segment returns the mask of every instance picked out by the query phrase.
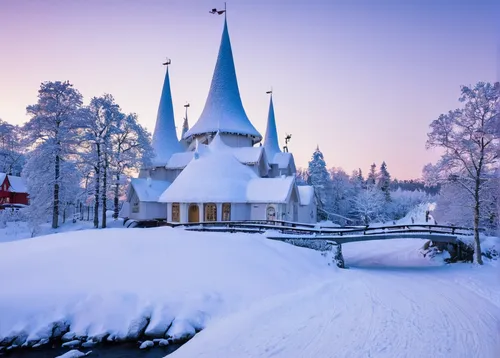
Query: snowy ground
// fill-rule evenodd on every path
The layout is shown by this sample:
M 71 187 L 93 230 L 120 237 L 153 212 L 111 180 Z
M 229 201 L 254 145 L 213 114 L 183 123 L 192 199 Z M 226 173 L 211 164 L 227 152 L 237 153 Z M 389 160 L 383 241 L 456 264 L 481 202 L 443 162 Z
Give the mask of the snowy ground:
M 490 262 L 484 267 L 461 264 L 443 266 L 424 259 L 417 253 L 422 241 L 398 240 L 381 244 L 374 242 L 346 244 L 344 250 L 345 260 L 351 265 L 351 269 L 337 272 L 328 279 L 293 293 L 273 297 L 256 303 L 246 310 L 219 320 L 193 338 L 190 342 L 172 354 L 172 358 L 189 357 L 458 357 L 472 357 L 491 358 L 498 357 L 500 352 L 500 278 L 497 265 Z
M 0 272 L 8 274 L 0 274 L 0 344 L 35 344 L 59 329 L 68 330 L 67 340 L 77 337 L 80 341 L 106 339 L 135 339 L 142 330 L 151 337 L 192 335 L 196 331 L 204 329 L 171 357 L 496 357 L 500 351 L 500 278 L 497 261 L 487 261 L 483 267 L 466 264 L 443 265 L 441 261 L 423 258 L 419 251 L 423 240 L 398 240 L 344 244 L 344 257 L 350 269 L 342 270 L 327 264 L 331 259 L 315 251 L 265 239 L 260 235 L 186 232 L 179 229 L 157 228 L 152 229 L 129 229 L 89 230 L 45 236 L 27 240 L 0 243 Z

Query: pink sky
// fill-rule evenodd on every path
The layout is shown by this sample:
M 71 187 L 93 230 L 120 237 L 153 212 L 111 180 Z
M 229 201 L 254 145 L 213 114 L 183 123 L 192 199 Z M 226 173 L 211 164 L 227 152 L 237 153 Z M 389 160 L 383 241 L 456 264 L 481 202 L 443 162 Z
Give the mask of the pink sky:
M 329 1 L 233 0 L 228 3 L 228 23 L 243 104 L 252 123 L 264 135 L 268 105 L 266 90 L 273 86 L 276 117 L 281 145 L 286 132 L 293 135 L 290 145 L 298 166 L 306 166 L 317 144 L 323 152 L 328 166 L 343 167 L 348 173 L 359 166 L 366 174 L 372 161 L 378 164 L 385 160 L 393 177 L 404 179 L 419 177 L 423 165 L 437 158 L 437 154 L 425 150 L 428 126 L 440 114 L 457 107 L 460 85 L 497 80 L 497 31 L 499 4 L 488 0 L 337 0 Z M 166 56 L 172 58 L 170 74 L 176 121 L 180 133 L 185 102 L 191 102 L 189 115 L 191 124 L 199 117 L 206 99 L 222 31 L 223 18 L 207 13 L 210 8 L 223 6 L 222 2 L 202 0 L 175 1 L 155 0 L 71 0 L 21 1 L 0 0 L 0 119 L 22 125 L 28 118 L 25 113 L 26 106 L 36 102 L 37 91 L 41 81 L 70 80 L 88 101 L 92 97 L 110 92 L 125 111 L 138 113 L 141 124 L 153 131 L 165 68 L 160 64 Z

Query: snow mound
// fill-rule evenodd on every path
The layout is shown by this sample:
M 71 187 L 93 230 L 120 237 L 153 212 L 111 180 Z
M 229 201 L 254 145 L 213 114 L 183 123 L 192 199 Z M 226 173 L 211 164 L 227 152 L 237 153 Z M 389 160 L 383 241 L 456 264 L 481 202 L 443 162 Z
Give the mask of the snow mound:
M 73 347 L 84 341 L 101 342 L 104 338 L 108 341 L 136 340 L 140 337 L 182 339 L 191 336 L 205 327 L 215 318 L 243 307 L 264 297 L 291 291 L 331 275 L 333 268 L 327 265 L 327 259 L 318 252 L 266 239 L 258 234 L 199 233 L 170 228 L 128 229 L 87 230 L 57 234 L 32 239 L 0 243 L 0 272 L 9 272 L 0 276 L 0 346 L 21 345 L 27 342 L 34 344 L 56 335 Z

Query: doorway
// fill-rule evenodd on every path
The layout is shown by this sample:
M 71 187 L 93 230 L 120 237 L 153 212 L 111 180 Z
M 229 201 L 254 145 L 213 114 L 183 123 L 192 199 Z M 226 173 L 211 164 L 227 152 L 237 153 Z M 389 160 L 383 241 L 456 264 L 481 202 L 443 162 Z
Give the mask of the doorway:
M 188 222 L 199 222 L 199 208 L 197 204 L 190 204 L 188 212 Z

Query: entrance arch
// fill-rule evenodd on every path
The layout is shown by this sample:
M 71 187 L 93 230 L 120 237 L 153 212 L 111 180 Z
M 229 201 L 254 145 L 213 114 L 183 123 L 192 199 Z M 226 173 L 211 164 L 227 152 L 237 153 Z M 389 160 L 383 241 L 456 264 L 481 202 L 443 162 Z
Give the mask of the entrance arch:
M 199 214 L 199 208 L 197 204 L 191 204 L 189 205 L 188 214 L 188 222 L 198 222 L 200 221 Z
M 270 205 L 268 205 L 266 209 L 266 220 L 271 221 L 277 220 L 276 219 L 276 210 L 274 206 Z

